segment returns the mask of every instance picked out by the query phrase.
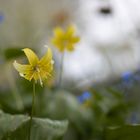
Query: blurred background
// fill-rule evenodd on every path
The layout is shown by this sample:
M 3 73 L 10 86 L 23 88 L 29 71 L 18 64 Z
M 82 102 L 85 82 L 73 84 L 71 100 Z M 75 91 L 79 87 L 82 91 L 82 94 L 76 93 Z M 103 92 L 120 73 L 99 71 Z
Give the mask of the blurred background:
M 133 124 L 140 123 L 140 70 L 140 4 L 139 0 L 58 0 L 15 0 L 11 1 L 7 0 L 0 0 L 0 86 L 0 107 L 4 112 L 14 114 L 28 114 L 31 108 L 31 102 L 32 84 L 17 75 L 19 74 L 14 69 L 12 64 L 15 59 L 21 62 L 25 58 L 21 49 L 27 47 L 32 48 L 38 54 L 42 56 L 47 49 L 42 46 L 47 45 L 52 48 L 55 62 L 55 77 L 49 82 L 47 86 L 41 87 L 37 84 L 37 92 L 35 114 L 36 117 L 48 117 L 52 119 L 68 119 L 70 122 L 68 130 L 64 137 L 67 140 L 85 140 L 90 139 L 101 140 L 105 137 L 104 134 L 105 128 L 109 126 L 118 126 L 122 124 Z M 63 69 L 62 85 L 63 89 L 59 89 L 57 83 L 59 76 L 61 56 L 51 43 L 54 28 L 58 26 L 62 27 L 66 27 L 72 24 L 76 26 L 77 34 L 80 38 L 80 42 L 76 44 L 75 51 L 70 53 L 68 52 L 65 53 Z

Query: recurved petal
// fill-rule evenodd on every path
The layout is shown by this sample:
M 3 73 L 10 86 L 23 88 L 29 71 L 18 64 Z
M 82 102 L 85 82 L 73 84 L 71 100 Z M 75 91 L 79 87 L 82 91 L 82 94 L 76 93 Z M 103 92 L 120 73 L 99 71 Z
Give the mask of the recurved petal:
M 13 64 L 15 68 L 20 74 L 25 74 L 30 72 L 32 69 L 31 65 L 24 65 L 20 64 L 15 61 L 14 62 Z
M 37 56 L 31 49 L 27 48 L 23 49 L 24 52 L 27 57 L 27 58 L 29 62 L 32 66 L 36 65 L 39 60 Z
M 71 37 L 75 32 L 75 27 L 72 25 L 68 27 L 66 34 L 67 37 Z
M 64 33 L 64 32 L 60 27 L 56 27 L 54 30 L 54 35 L 57 37 L 61 37 Z
M 72 43 L 76 43 L 80 41 L 80 38 L 78 37 L 73 37 L 71 40 Z
M 50 48 L 49 47 L 46 53 L 41 59 L 39 63 L 42 67 L 46 65 L 52 61 L 52 52 Z

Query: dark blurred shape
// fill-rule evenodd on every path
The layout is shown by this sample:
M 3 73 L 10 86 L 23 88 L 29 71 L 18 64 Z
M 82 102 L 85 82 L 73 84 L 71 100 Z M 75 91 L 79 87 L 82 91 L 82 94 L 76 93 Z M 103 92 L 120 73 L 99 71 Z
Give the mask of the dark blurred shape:
M 19 57 L 24 55 L 23 51 L 21 51 L 21 49 L 17 47 L 18 48 L 13 47 L 15 48 L 8 48 L 4 50 L 4 57 L 7 61 L 8 60 Z
M 99 11 L 100 13 L 104 15 L 108 15 L 112 14 L 112 10 L 110 6 L 104 6 L 100 8 Z

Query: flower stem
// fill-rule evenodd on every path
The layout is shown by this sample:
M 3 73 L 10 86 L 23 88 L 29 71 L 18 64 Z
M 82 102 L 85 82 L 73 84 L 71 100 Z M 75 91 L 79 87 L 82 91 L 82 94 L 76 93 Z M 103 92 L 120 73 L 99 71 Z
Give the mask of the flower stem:
M 63 71 L 64 59 L 64 53 L 62 53 L 61 57 L 60 68 L 59 81 L 58 86 L 59 84 L 60 89 L 62 87 L 62 83 L 63 75 Z
M 30 140 L 31 134 L 32 121 L 34 109 L 35 99 L 35 82 L 33 82 L 33 87 L 32 100 L 32 105 L 30 117 L 29 130 L 28 140 Z

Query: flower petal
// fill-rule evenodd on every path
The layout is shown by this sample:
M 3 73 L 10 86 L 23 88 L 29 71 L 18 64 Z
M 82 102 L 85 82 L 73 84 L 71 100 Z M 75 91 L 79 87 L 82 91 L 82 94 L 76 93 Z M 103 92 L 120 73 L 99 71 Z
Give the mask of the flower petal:
M 71 37 L 75 32 L 75 27 L 72 25 L 68 27 L 66 33 L 67 38 Z
M 14 62 L 13 64 L 15 68 L 19 73 L 24 74 L 25 74 L 31 71 L 32 69 L 31 65 L 24 65 L 20 64 L 15 61 Z
M 58 39 L 54 38 L 51 40 L 51 42 L 54 46 L 55 45 L 59 44 L 60 41 Z
M 71 40 L 72 43 L 76 43 L 80 41 L 80 38 L 78 37 L 73 37 Z
M 54 35 L 59 38 L 59 37 L 63 36 L 64 32 L 60 27 L 56 27 L 54 30 Z
M 39 63 L 42 67 L 46 65 L 52 61 L 52 52 L 50 48 L 49 47 L 46 53 L 41 59 L 39 62 Z
M 32 66 L 30 65 L 24 65 L 20 64 L 15 61 L 13 64 L 15 68 L 19 73 L 21 77 L 23 77 L 28 80 L 29 80 L 30 82 L 33 77 L 33 73 L 34 75 L 32 68 Z
M 27 48 L 26 48 L 22 50 L 24 51 L 24 52 L 27 57 L 29 62 L 32 66 L 36 65 L 39 60 L 37 56 L 31 49 Z
M 32 72 L 28 73 L 24 75 L 21 76 L 28 80 L 30 81 L 34 78 L 34 74 L 35 73 Z

